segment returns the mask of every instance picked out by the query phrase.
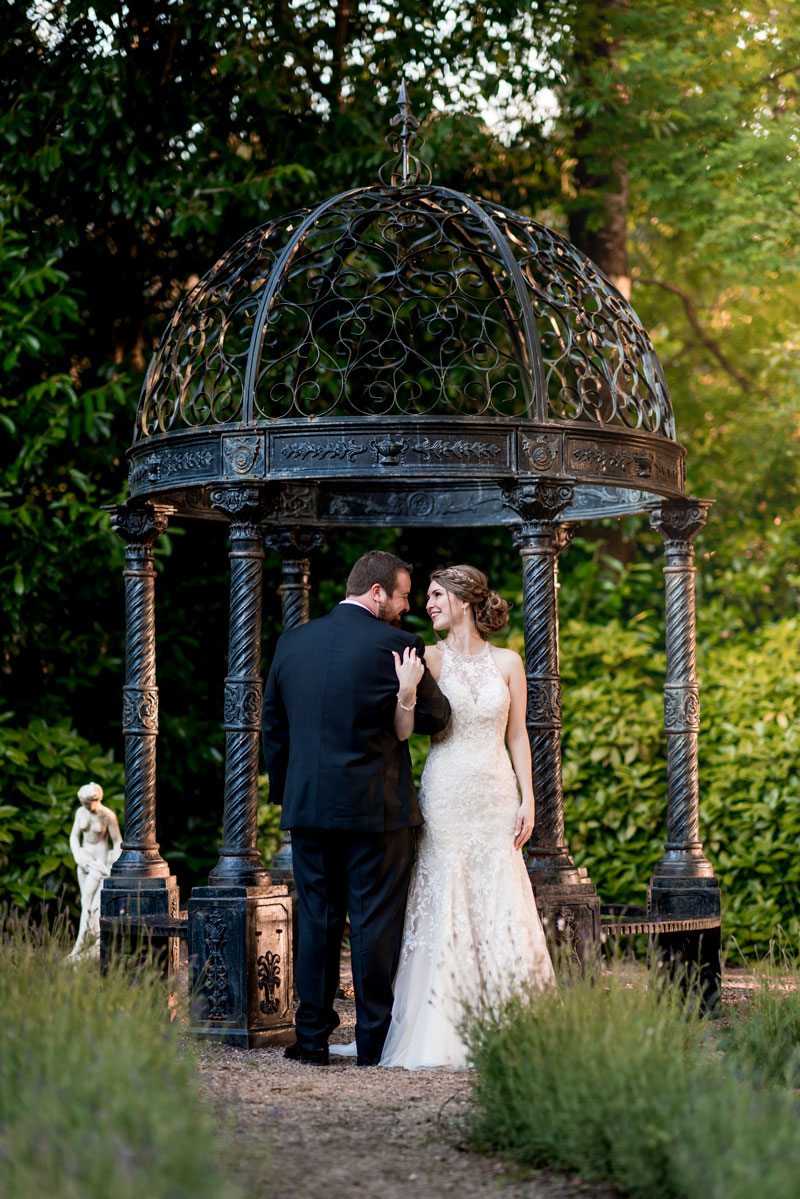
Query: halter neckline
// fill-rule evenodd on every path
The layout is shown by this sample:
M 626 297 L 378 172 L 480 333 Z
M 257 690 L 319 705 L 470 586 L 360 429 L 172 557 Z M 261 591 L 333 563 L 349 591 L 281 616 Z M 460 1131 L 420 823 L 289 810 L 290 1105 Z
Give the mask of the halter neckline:
M 483 648 L 475 654 L 463 653 L 452 648 L 445 639 L 441 644 L 451 654 L 459 659 L 469 661 L 476 660 L 483 657 L 491 649 L 489 641 L 485 642 Z

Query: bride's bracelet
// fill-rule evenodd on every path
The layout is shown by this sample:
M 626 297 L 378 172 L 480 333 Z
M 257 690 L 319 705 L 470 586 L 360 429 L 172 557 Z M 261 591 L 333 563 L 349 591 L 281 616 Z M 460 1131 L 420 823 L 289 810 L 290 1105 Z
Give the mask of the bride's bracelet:
M 416 705 L 416 698 L 413 704 L 409 706 L 404 705 L 400 699 L 399 693 L 397 693 L 397 702 L 401 709 L 405 711 L 413 711 Z

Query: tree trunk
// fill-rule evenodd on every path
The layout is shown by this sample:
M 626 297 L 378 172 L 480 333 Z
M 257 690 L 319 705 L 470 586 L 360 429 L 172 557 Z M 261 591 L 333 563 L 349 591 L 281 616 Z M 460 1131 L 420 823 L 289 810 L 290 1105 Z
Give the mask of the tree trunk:
M 622 145 L 617 153 L 609 152 L 609 123 L 613 124 L 613 108 L 628 102 L 621 77 L 612 87 L 613 93 L 598 110 L 598 84 L 607 89 L 609 75 L 614 71 L 619 42 L 620 15 L 629 8 L 628 0 L 599 0 L 592 20 L 587 17 L 587 34 L 576 45 L 574 60 L 576 96 L 583 100 L 581 111 L 593 115 L 580 117 L 574 128 L 574 152 L 577 160 L 573 176 L 577 194 L 569 214 L 570 239 L 603 270 L 626 298 L 630 299 L 631 283 L 627 244 L 628 173 Z

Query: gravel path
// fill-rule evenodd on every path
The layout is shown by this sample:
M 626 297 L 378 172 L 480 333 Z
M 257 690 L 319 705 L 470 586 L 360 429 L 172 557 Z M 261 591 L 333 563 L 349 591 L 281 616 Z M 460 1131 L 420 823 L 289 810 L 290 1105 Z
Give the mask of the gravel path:
M 287 1199 L 409 1199 L 409 1195 L 427 1199 L 458 1195 L 462 1199 L 503 1196 L 507 1199 L 564 1199 L 571 1195 L 589 1199 L 612 1199 L 616 1192 L 600 1186 L 537 1176 L 521 1180 L 516 1167 L 495 1157 L 483 1157 L 464 1151 L 461 1126 L 469 1101 L 468 1071 L 415 1071 L 358 1067 L 353 1059 L 332 1059 L 328 1068 L 315 1067 L 287 1061 L 281 1048 L 245 1051 L 215 1045 L 202 1046 L 200 1064 L 204 1090 L 229 1119 L 235 1148 L 230 1162 L 251 1199 L 274 1194 L 276 1186 Z M 355 1012 L 351 999 L 336 1002 L 343 1022 L 332 1040 L 346 1042 L 354 1038 Z
M 354 1059 L 331 1056 L 329 1067 L 315 1067 L 285 1060 L 282 1047 L 245 1051 L 205 1042 L 200 1049 L 200 1075 L 204 1092 L 218 1109 L 227 1129 L 227 1165 L 243 1185 L 249 1199 L 272 1198 L 277 1187 L 286 1199 L 437 1199 L 457 1195 L 462 1199 L 568 1199 L 615 1199 L 617 1192 L 605 1186 L 540 1175 L 522 1177 L 515 1163 L 466 1151 L 463 1127 L 470 1096 L 469 1071 L 432 1070 L 422 1071 L 358 1067 Z M 330 1042 L 347 1043 L 354 1040 L 355 1014 L 348 960 L 343 954 L 342 979 L 345 995 L 335 1005 L 342 1021 Z
M 358 1067 L 353 1059 L 333 1058 L 326 1069 L 287 1061 L 281 1048 L 245 1051 L 207 1043 L 200 1048 L 200 1075 L 204 1091 L 217 1108 L 227 1128 L 227 1165 L 244 1187 L 248 1199 L 271 1199 L 277 1189 L 288 1199 L 437 1199 L 457 1195 L 462 1199 L 568 1199 L 616 1199 L 618 1192 L 606 1186 L 544 1175 L 522 1176 L 515 1164 L 496 1157 L 466 1152 L 463 1129 L 470 1098 L 469 1071 L 413 1071 Z M 728 972 L 724 983 L 725 1005 L 743 1002 L 754 983 L 746 972 Z M 331 1041 L 345 1043 L 354 1039 L 355 1010 L 351 997 L 336 1001 L 342 1023 Z M 345 975 L 345 994 L 352 993 Z

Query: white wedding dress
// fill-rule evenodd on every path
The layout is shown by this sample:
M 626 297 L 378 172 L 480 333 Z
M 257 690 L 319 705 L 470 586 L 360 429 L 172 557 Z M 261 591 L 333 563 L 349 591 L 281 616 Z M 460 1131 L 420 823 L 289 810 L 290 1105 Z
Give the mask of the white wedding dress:
M 554 983 L 554 973 L 522 853 L 513 846 L 515 817 L 519 806 L 517 783 L 504 741 L 511 695 L 488 643 L 476 656 L 459 655 L 443 643 L 443 663 L 439 684 L 451 704 L 452 720 L 444 732 L 433 737 L 420 788 L 420 802 L 425 820 L 418 842 L 417 859 L 409 893 L 400 962 L 395 980 L 392 1020 L 380 1064 L 411 1069 L 439 1066 L 459 1068 L 467 1064 L 466 1049 L 458 1031 L 465 1009 L 502 1000 L 517 988 L 531 986 L 541 988 Z

